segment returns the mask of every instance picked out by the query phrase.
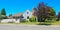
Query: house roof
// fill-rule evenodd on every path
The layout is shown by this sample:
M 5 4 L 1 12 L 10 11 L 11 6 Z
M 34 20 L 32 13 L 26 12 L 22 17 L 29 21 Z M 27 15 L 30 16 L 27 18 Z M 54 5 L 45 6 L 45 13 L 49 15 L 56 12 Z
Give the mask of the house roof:
M 18 14 L 13 15 L 13 17 L 19 17 L 23 14 L 22 13 L 18 13 Z
M 26 10 L 25 13 L 28 12 L 32 13 L 31 12 L 30 10 Z
M 23 13 L 21 13 L 15 14 L 9 17 L 10 18 L 15 17 L 19 17 L 25 13 L 27 12 L 31 12 L 28 10 L 27 10 Z

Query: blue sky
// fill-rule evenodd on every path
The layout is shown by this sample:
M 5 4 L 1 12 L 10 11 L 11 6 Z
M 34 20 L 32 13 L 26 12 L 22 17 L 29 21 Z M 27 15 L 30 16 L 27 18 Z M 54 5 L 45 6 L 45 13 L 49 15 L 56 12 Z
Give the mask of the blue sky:
M 54 8 L 56 12 L 56 15 L 60 10 L 60 0 L 0 0 L 0 12 L 2 8 L 5 8 L 7 15 L 7 16 L 12 13 L 13 14 L 20 13 L 21 12 L 25 12 L 28 8 L 31 12 L 32 11 L 32 7 L 36 7 L 37 9 L 38 3 L 45 2 L 43 3 L 47 4 L 47 6 L 50 6 Z

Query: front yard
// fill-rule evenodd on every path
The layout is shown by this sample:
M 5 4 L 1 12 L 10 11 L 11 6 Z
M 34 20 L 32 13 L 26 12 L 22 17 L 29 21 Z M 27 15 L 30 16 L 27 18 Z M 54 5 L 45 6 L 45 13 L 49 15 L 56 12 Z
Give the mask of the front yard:
M 22 24 L 33 25 L 60 25 L 60 22 L 58 21 L 54 21 L 50 22 L 31 22 L 19 23 Z
M 60 22 L 59 21 L 56 21 L 52 22 L 27 22 L 15 23 L 0 23 L 1 24 L 17 24 L 15 25 L 19 24 L 17 25 L 21 24 L 32 25 L 60 25 Z

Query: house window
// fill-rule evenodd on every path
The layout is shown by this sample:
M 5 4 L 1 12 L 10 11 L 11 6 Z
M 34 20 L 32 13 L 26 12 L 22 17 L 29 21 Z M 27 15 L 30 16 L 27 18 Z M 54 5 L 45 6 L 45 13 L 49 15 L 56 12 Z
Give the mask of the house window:
M 29 12 L 26 13 L 29 14 Z
M 27 19 L 29 19 L 29 16 L 27 16 Z

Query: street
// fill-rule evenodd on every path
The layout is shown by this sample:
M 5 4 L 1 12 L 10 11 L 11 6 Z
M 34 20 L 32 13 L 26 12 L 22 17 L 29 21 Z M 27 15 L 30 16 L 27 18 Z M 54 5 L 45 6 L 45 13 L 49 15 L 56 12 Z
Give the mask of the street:
M 50 26 L 42 25 L 37 26 L 39 25 L 22 25 L 24 24 L 20 25 L 13 25 L 7 24 L 9 25 L 5 24 L 7 25 L 1 24 L 0 25 L 0 30 L 60 30 L 60 26 L 52 26 L 48 25 Z

